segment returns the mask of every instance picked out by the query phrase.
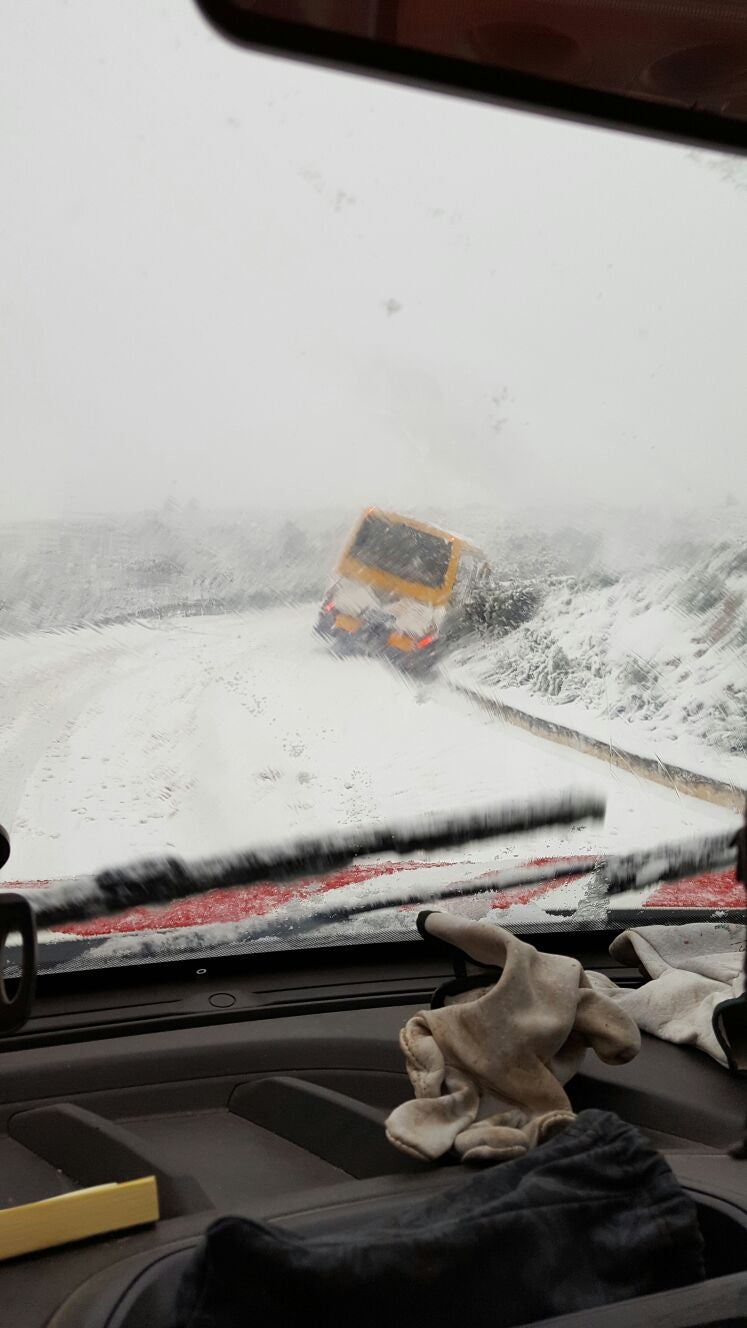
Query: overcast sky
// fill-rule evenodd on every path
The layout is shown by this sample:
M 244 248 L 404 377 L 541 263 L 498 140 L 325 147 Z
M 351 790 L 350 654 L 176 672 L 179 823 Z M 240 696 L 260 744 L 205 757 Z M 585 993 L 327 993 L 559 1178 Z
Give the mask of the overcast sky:
M 493 501 L 501 508 L 528 502 L 715 502 L 747 488 L 744 367 L 747 342 L 747 190 L 702 154 L 304 67 L 235 50 L 208 30 L 191 0 L 4 0 L 0 9 L 0 170 L 3 186 L 0 263 L 0 425 L 2 441 L 2 520 L 119 511 L 194 499 L 210 507 Z

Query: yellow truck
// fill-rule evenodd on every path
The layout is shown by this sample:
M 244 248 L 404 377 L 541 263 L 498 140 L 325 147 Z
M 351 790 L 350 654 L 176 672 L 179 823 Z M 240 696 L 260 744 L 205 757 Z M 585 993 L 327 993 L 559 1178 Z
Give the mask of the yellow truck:
M 485 554 L 467 540 L 422 521 L 371 507 L 361 514 L 338 560 L 333 582 L 323 600 L 316 630 L 341 650 L 380 654 L 410 664 L 435 660 L 446 642 L 456 639 L 464 629 L 466 605 L 473 590 L 491 576 Z

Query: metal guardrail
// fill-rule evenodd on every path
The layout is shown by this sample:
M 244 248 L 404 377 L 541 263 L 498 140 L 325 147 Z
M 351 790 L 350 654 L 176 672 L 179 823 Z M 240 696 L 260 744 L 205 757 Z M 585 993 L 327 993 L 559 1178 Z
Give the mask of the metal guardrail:
M 747 787 L 742 787 L 709 777 L 681 767 L 664 763 L 658 759 L 641 756 L 553 721 L 542 718 L 500 701 L 477 689 L 448 680 L 450 690 L 465 696 L 506 722 L 546 739 L 571 748 L 663 785 L 678 793 L 708 801 L 741 813 L 747 797 Z

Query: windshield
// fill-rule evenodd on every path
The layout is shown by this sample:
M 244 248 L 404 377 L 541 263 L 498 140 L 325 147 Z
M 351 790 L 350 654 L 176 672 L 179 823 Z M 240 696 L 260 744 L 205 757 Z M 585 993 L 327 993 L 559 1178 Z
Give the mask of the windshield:
M 234 950 L 414 937 L 412 904 L 302 934 L 272 919 L 282 907 L 442 889 L 498 871 L 617 853 L 737 827 L 747 781 L 747 454 L 745 432 L 747 168 L 740 159 L 519 113 L 241 51 L 216 35 L 187 1 L 6 0 L 0 15 L 3 211 L 0 413 L 4 448 L 0 552 L 0 818 L 13 844 L 0 884 L 35 891 L 141 857 L 207 855 L 585 790 L 605 798 L 606 816 L 431 852 L 382 853 L 316 877 L 247 886 L 44 931 L 41 954 L 47 968 Z M 461 897 L 449 907 L 520 929 L 606 925 L 610 915 L 593 874 Z M 614 920 L 739 908 L 743 896 L 729 872 L 703 873 L 685 888 L 656 882 L 616 900 Z M 440 588 L 451 548 L 430 527 L 466 540 L 481 556 L 460 561 L 453 595 L 376 599 L 376 587 L 335 572 L 362 511 L 353 555 L 368 567 Z
M 348 550 L 348 555 L 366 567 L 378 570 L 404 580 L 415 582 L 435 589 L 443 585 L 451 555 L 451 546 L 449 541 L 441 537 L 402 523 L 390 521 L 378 515 L 367 515 L 363 520 Z

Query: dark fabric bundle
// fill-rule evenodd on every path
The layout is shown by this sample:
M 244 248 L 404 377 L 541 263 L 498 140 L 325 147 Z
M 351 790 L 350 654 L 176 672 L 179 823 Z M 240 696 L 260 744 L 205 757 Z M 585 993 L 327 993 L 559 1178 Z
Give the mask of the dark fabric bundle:
M 637 1130 L 610 1113 L 591 1110 L 582 1113 L 562 1133 L 521 1157 L 485 1171 L 433 1199 L 408 1206 L 395 1222 L 359 1228 L 345 1237 L 300 1238 L 280 1229 L 241 1218 L 222 1218 L 210 1227 L 183 1279 L 178 1302 L 178 1328 L 293 1328 L 331 1322 L 369 1328 L 436 1328 L 461 1322 L 473 1328 L 506 1328 L 551 1315 L 599 1306 L 703 1279 L 703 1246 L 694 1201 L 683 1191 L 663 1157 L 652 1149 Z

